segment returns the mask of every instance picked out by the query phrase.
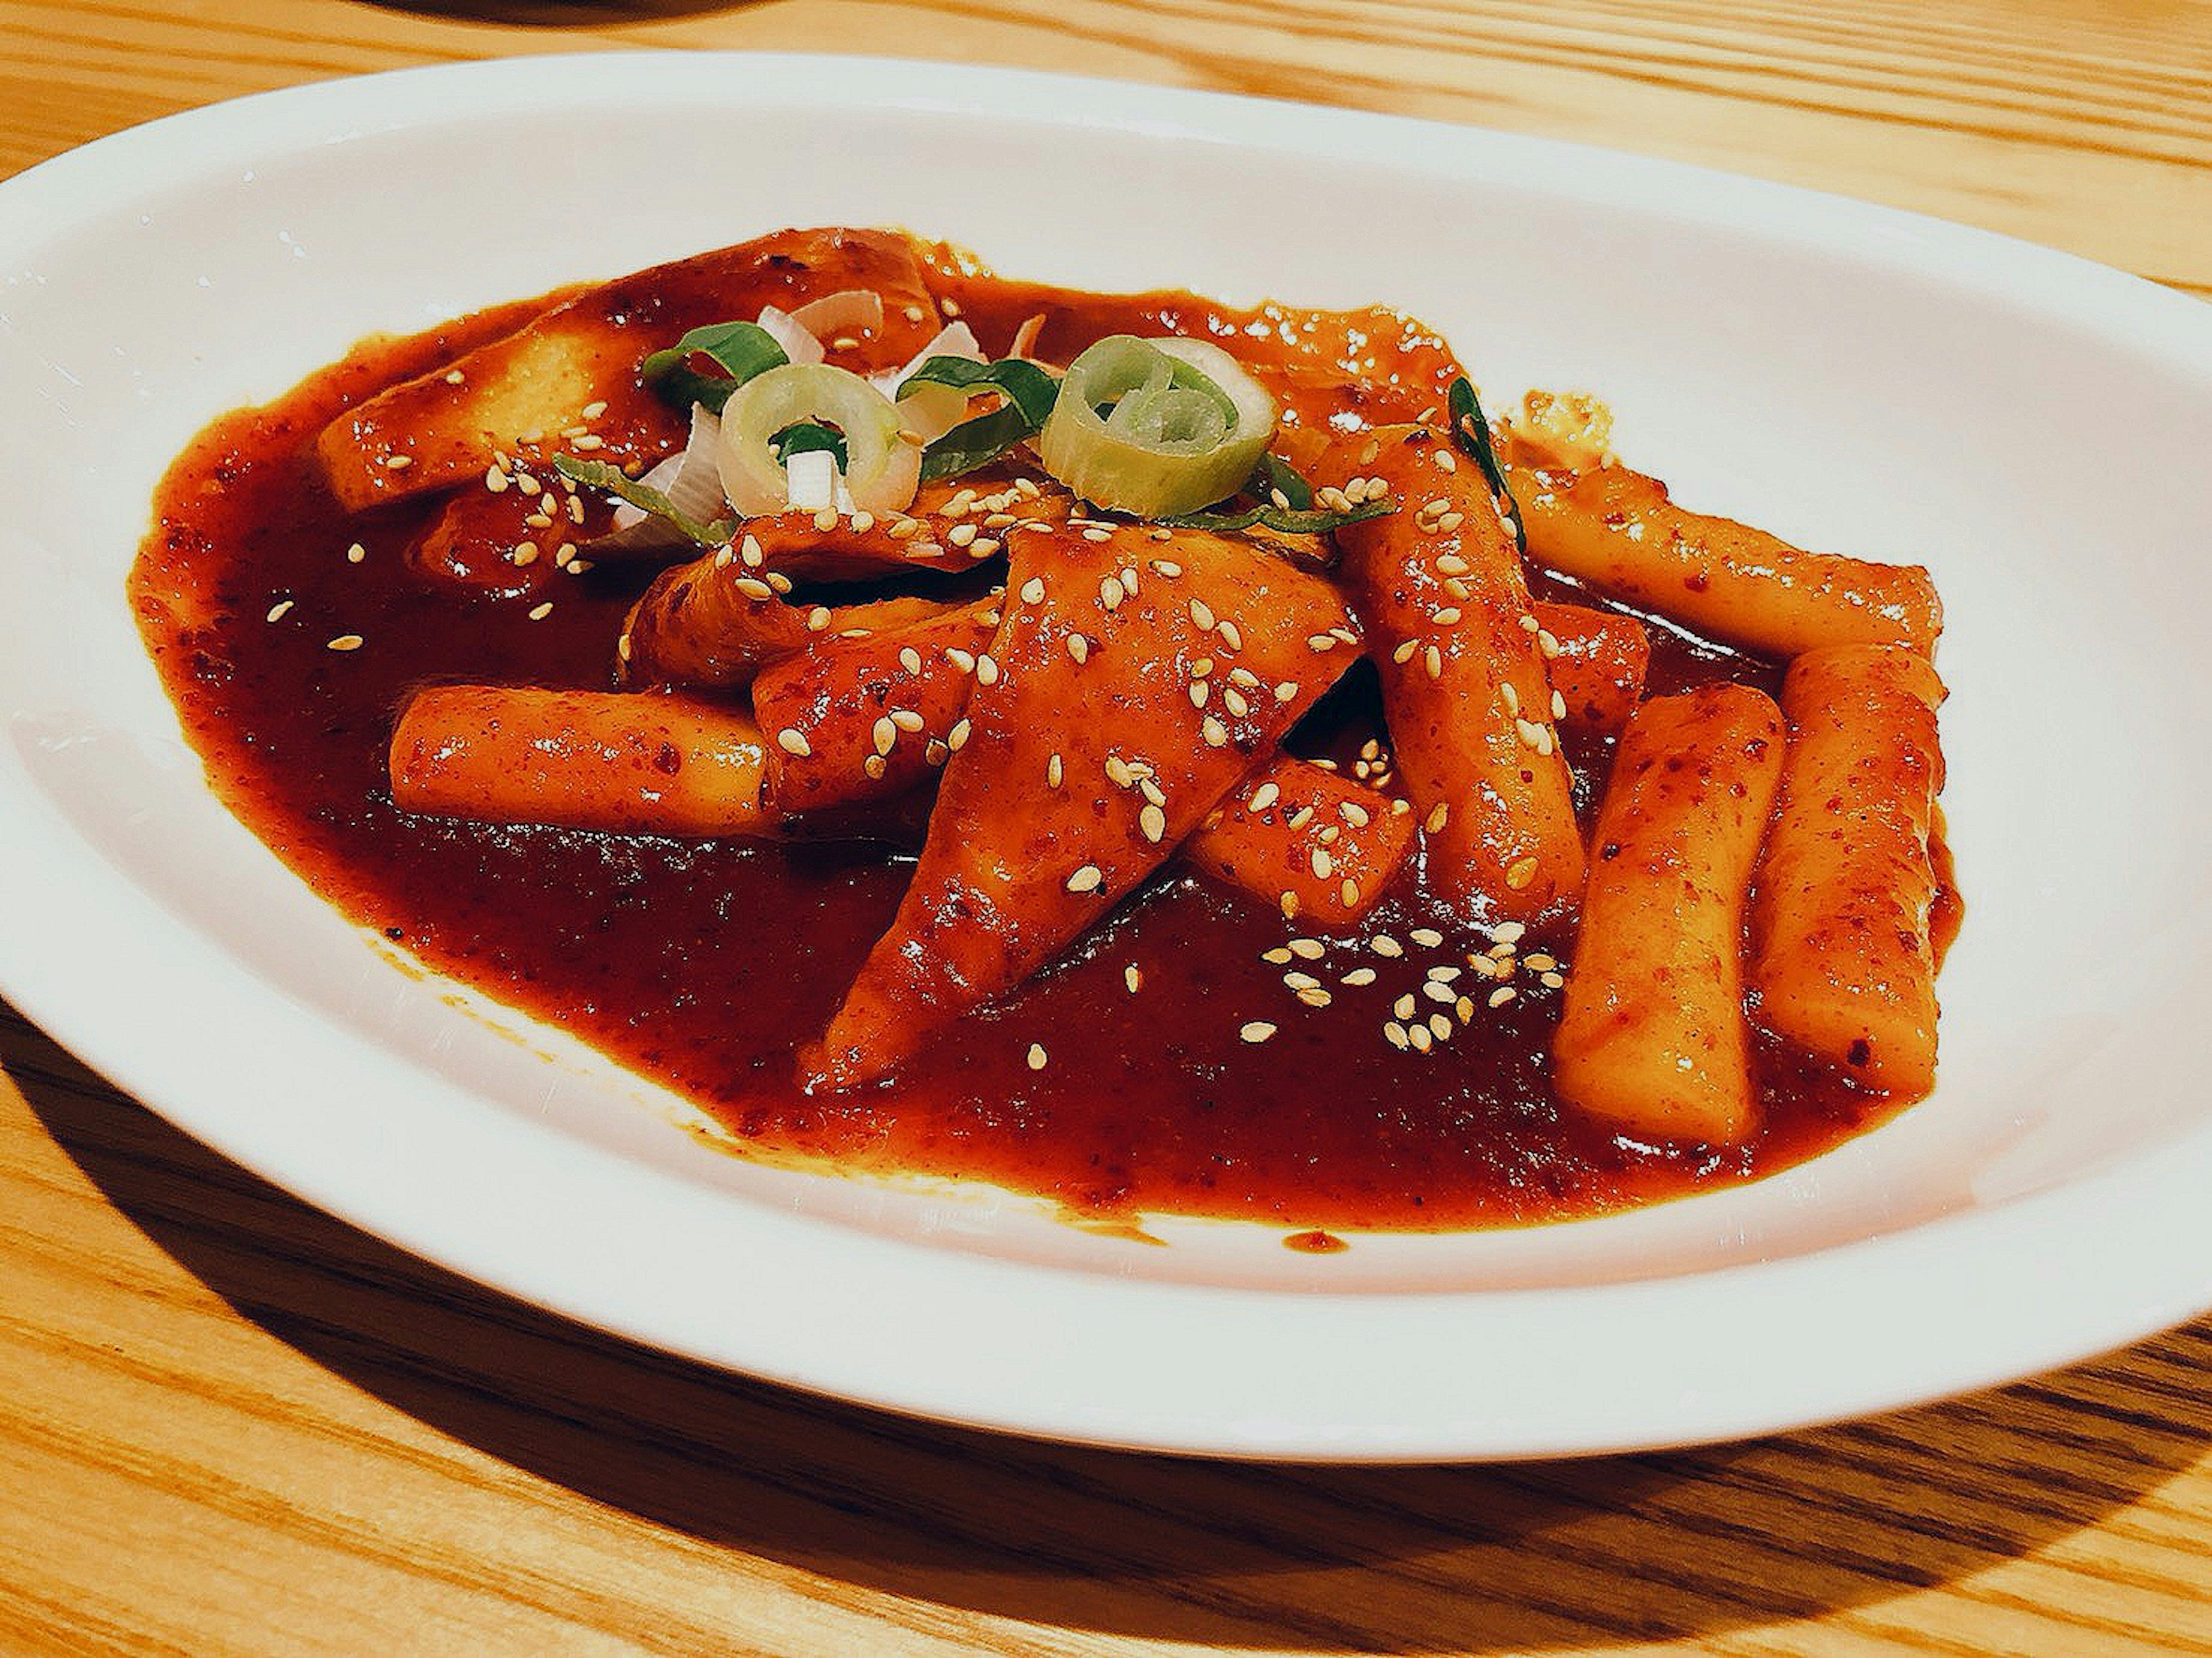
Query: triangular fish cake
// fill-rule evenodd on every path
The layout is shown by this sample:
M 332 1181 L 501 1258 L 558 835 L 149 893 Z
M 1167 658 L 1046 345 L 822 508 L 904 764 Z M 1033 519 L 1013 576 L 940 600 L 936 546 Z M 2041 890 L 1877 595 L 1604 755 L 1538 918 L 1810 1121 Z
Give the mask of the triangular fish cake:
M 846 1088 L 885 1076 L 947 1023 L 1024 981 L 1143 883 L 1357 657 L 1357 638 L 1344 605 L 1327 582 L 1250 544 L 1192 531 L 1161 541 L 1152 528 L 1076 523 L 1014 537 L 1003 618 L 988 653 L 975 659 L 975 684 L 913 879 L 891 929 L 878 941 L 823 1038 L 801 1061 L 810 1087 Z

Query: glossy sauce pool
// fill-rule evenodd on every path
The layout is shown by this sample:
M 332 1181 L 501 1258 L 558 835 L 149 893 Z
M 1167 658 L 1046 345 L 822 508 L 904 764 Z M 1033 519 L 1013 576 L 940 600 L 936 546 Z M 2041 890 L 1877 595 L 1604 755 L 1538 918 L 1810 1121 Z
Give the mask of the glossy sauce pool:
M 404 556 L 437 503 L 345 513 L 324 486 L 309 450 L 318 431 L 345 407 L 520 320 L 520 307 L 405 341 L 370 343 L 266 408 L 229 415 L 202 434 L 164 481 L 131 592 L 146 641 L 215 786 L 234 811 L 328 901 L 433 967 L 575 1035 L 702 1104 L 760 1156 L 986 1179 L 1097 1217 L 1161 1212 L 1254 1218 L 1298 1230 L 1292 1247 L 1326 1249 L 1316 1230 L 1464 1227 L 1567 1218 L 1773 1172 L 1821 1151 L 1888 1112 L 1889 1102 L 1766 1066 L 1764 1129 L 1748 1146 L 1730 1151 L 1635 1147 L 1561 1113 L 1544 1060 L 1559 995 L 1520 973 L 1515 997 L 1423 1056 L 1395 1050 L 1381 1035 L 1395 1000 L 1484 940 L 1423 949 L 1409 935 L 1431 920 L 1407 890 L 1305 969 L 1333 992 L 1328 1008 L 1302 1006 L 1261 956 L 1293 933 L 1273 908 L 1170 866 L 1142 895 L 1011 999 L 967 1019 L 887 1087 L 808 1098 L 792 1082 L 793 1049 L 820 1030 L 898 903 L 909 860 L 872 843 L 696 843 L 410 817 L 391 804 L 385 758 L 395 714 L 412 688 L 437 679 L 606 688 L 612 639 L 650 571 L 541 572 L 523 594 L 471 591 L 416 574 Z M 1728 677 L 1775 689 L 1773 668 L 1654 630 L 1654 692 Z M 1371 692 L 1358 671 L 1310 719 L 1297 747 L 1350 757 L 1372 726 Z M 1586 808 L 1607 756 L 1575 755 Z M 1571 938 L 1531 936 L 1521 946 L 1571 959 Z M 1238 1038 L 1254 1018 L 1280 1027 L 1264 1047 Z M 1376 933 L 1400 941 L 1402 957 L 1376 954 Z M 1340 983 L 1360 967 L 1376 969 L 1371 986 Z

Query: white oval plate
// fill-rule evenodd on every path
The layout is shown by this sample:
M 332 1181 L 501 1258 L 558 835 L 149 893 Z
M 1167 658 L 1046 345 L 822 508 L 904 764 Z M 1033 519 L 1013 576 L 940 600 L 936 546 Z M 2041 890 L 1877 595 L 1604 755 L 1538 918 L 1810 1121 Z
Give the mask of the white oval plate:
M 1468 1459 L 1603 1451 L 1735 1436 L 1886 1408 L 2011 1378 L 2125 1342 L 2212 1305 L 2212 1127 L 2196 1024 L 2208 999 L 2205 446 L 2212 433 L 2212 310 L 2119 274 L 1985 234 L 1743 179 L 1577 148 L 1377 117 L 1039 76 L 840 59 L 679 56 L 532 58 L 329 83 L 200 111 L 100 142 L 0 186 L 0 404 L 10 507 L 0 519 L 0 984 L 32 1017 L 179 1127 L 348 1221 L 532 1302 L 662 1348 L 804 1388 L 938 1418 L 1101 1443 L 1263 1458 Z M 1338 1257 L 1293 1255 L 1265 1228 L 1164 1224 L 1167 1249 L 1079 1232 L 1001 1193 L 901 1190 L 748 1165 L 670 1127 L 676 1103 L 550 1032 L 506 1038 L 327 910 L 214 802 L 138 643 L 123 589 L 159 472 L 210 416 L 277 392 L 362 337 L 800 223 L 901 223 L 970 243 L 1009 273 L 1113 288 L 1181 283 L 1233 297 L 1401 304 L 1446 329 L 1498 401 L 1532 384 L 1595 387 L 1615 404 L 1621 448 L 1686 497 L 1820 547 L 1928 562 L 1950 605 L 1948 802 L 1970 909 L 1948 969 L 1940 1091 L 1893 1123 L 1778 1179 L 1610 1219 L 1508 1233 L 1364 1238 Z

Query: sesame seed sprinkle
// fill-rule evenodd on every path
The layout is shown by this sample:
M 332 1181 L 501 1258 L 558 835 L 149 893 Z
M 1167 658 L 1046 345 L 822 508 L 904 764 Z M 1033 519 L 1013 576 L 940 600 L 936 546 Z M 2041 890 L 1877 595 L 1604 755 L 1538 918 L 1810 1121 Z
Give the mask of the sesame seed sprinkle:
M 1048 1057 L 1045 1049 L 1041 1044 L 1033 1042 L 1027 1050 L 1026 1060 L 1028 1068 L 1034 1072 L 1043 1070 L 1048 1062 Z
M 345 634 L 335 637 L 327 641 L 326 649 L 339 653 L 348 653 L 360 649 L 365 641 L 362 636 L 357 634 Z
M 275 604 L 266 614 L 265 620 L 271 624 L 281 621 L 294 607 L 295 600 L 288 598 Z
M 1085 864 L 1068 877 L 1065 884 L 1068 892 L 1079 895 L 1093 892 L 1103 884 L 1103 872 L 1095 864 Z
M 528 618 L 533 622 L 542 621 L 552 612 L 554 605 L 552 601 L 549 600 L 541 603 L 534 607 L 527 613 Z
M 1278 1026 L 1265 1021 L 1250 1021 L 1243 1025 L 1239 1032 L 1241 1040 L 1249 1044 L 1255 1045 L 1266 1042 L 1276 1034 Z
M 811 754 L 811 745 L 803 732 L 793 727 L 786 727 L 778 732 L 776 739 L 780 747 L 787 753 L 799 757 L 807 757 Z

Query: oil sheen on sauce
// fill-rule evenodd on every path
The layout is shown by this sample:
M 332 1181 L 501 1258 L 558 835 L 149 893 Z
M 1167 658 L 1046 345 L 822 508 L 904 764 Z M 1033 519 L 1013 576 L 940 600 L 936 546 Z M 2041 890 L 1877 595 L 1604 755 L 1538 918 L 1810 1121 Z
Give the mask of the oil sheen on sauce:
M 440 970 L 552 1023 L 703 1105 L 761 1157 L 985 1179 L 1099 1216 L 1163 1212 L 1258 1218 L 1299 1230 L 1308 1250 L 1340 1230 L 1495 1225 L 1571 1218 L 1777 1171 L 1886 1115 L 1887 1102 L 1767 1064 L 1762 1133 L 1732 1151 L 1633 1146 L 1561 1112 L 1544 1065 L 1559 997 L 1522 973 L 1517 994 L 1424 1056 L 1396 1051 L 1381 1035 L 1394 1001 L 1483 941 L 1410 942 L 1430 918 L 1407 890 L 1306 968 L 1334 993 L 1328 1008 L 1300 1005 L 1262 955 L 1293 932 L 1273 908 L 1170 866 L 1151 887 L 1012 998 L 966 1020 L 887 1086 L 810 1098 L 793 1083 L 793 1049 L 820 1029 L 896 908 L 911 859 L 869 842 L 688 842 L 410 817 L 391 803 L 384 761 L 395 714 L 412 688 L 441 680 L 606 688 L 619 621 L 652 572 L 605 566 L 580 577 L 546 573 L 521 594 L 424 576 L 403 556 L 437 507 L 403 503 L 349 516 L 324 486 L 310 452 L 316 433 L 349 405 L 517 325 L 530 310 L 519 305 L 404 340 L 370 342 L 268 406 L 228 415 L 203 433 L 165 479 L 130 592 L 145 640 L 216 790 L 235 813 L 332 905 Z M 1773 668 L 1654 629 L 1653 693 L 1729 677 L 1775 689 Z M 1329 697 L 1299 735 L 1307 752 L 1353 755 L 1376 718 L 1364 670 Z M 1070 295 L 1097 331 L 1145 321 Z M 1574 754 L 1587 810 L 1607 756 Z M 967 294 L 985 341 L 1012 325 L 987 319 L 988 283 Z M 1258 1048 L 1237 1034 L 1255 1018 L 1279 1027 Z M 1524 942 L 1571 961 L 1571 938 Z M 1539 594 L 1589 598 L 1540 576 Z M 1371 986 L 1341 984 L 1356 968 L 1376 969 Z M 1376 934 L 1399 940 L 1401 957 L 1376 953 Z

